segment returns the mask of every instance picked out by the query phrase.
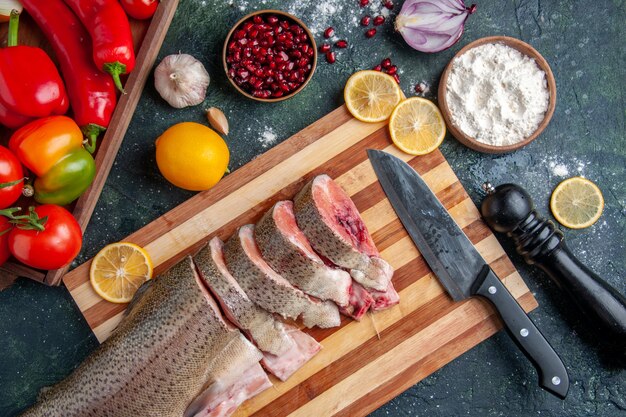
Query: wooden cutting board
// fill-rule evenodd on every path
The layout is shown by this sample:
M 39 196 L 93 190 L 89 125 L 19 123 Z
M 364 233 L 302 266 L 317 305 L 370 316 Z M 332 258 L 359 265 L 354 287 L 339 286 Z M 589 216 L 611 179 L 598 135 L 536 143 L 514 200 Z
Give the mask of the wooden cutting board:
M 419 172 L 478 250 L 526 310 L 535 308 L 537 303 L 494 236 L 481 220 L 477 209 L 441 153 L 437 151 L 425 156 L 415 157 L 399 152 L 390 142 L 385 124 L 365 124 L 354 119 L 341 107 L 227 177 L 211 190 L 200 193 L 125 239 L 141 245 L 150 253 L 158 274 L 186 255 L 195 252 L 214 235 L 227 239 L 239 225 L 255 221 L 278 200 L 292 198 L 309 179 L 320 173 L 327 173 L 339 183 L 355 201 L 382 255 L 396 270 L 393 281 L 401 297 L 400 304 L 388 310 L 370 315 L 358 323 L 344 318 L 339 328 L 305 330 L 323 345 L 323 350 L 286 382 L 273 381 L 275 386 L 242 405 L 236 416 L 359 416 L 367 414 L 496 332 L 502 326 L 492 308 L 479 299 L 455 303 L 444 291 L 405 232 L 377 181 L 365 152 L 367 148 L 383 149 L 404 159 Z M 104 341 L 120 320 L 126 306 L 105 302 L 92 289 L 88 280 L 90 261 L 65 275 L 64 282 L 98 339 Z

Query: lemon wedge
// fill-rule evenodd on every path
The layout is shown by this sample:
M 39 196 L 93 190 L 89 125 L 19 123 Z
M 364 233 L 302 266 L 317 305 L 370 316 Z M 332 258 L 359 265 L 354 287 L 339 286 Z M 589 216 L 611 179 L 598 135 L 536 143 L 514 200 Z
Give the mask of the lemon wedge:
M 120 242 L 107 245 L 93 258 L 90 270 L 90 281 L 95 291 L 105 300 L 115 303 L 125 303 L 130 302 L 138 288 L 146 281 L 152 278 L 153 265 L 147 251 L 134 243 Z
M 387 120 L 396 106 L 402 100 L 402 91 L 394 78 L 387 74 L 378 71 L 368 70 L 355 72 L 348 80 L 344 89 L 344 97 L 346 105 L 350 113 L 356 118 L 361 121 L 370 123 L 381 122 Z
M 604 205 L 604 200 L 600 189 L 594 183 L 587 179 L 580 177 L 573 177 L 563 181 L 556 187 L 551 196 L 550 203 L 550 208 L 556 220 L 564 226 L 574 229 L 580 229 L 588 227 L 595 223 L 600 217 L 602 213 Z
M 431 152 L 437 148 L 442 142 L 446 133 L 446 128 L 444 120 L 440 111 L 436 105 L 430 101 L 426 99 L 418 97 L 412 97 L 401 102 L 393 111 L 390 118 L 389 126 L 389 130 L 392 140 L 396 146 L 406 153 L 414 155 L 423 155 Z

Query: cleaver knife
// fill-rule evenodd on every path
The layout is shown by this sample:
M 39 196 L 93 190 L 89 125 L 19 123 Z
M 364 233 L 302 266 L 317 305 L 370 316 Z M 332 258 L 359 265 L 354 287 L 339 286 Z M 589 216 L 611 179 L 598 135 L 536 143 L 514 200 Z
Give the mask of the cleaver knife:
M 380 183 L 391 204 L 409 235 L 432 270 L 454 301 L 460 301 L 473 296 L 480 296 L 492 303 L 501 317 L 508 332 L 521 350 L 535 366 L 539 377 L 539 385 L 544 389 L 562 399 L 566 397 L 569 386 L 569 376 L 560 358 L 514 298 L 495 274 L 419 175 L 408 164 L 396 157 L 385 152 L 376 150 L 368 150 L 368 155 Z

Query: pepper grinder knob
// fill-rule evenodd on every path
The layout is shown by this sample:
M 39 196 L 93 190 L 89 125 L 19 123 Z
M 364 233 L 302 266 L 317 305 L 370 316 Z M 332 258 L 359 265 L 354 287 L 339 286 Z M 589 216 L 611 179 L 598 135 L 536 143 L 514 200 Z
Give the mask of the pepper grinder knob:
M 534 208 L 533 202 L 529 194 L 522 188 L 515 184 L 507 184 L 501 185 L 496 188 L 488 182 L 484 182 L 483 187 L 488 196 L 483 200 L 481 208 L 483 218 L 492 229 L 498 232 L 505 233 L 513 232 L 530 214 Z
M 564 242 L 562 232 L 555 227 L 554 223 L 541 217 L 534 208 L 533 202 L 526 190 L 515 184 L 504 184 L 494 188 L 491 184 L 485 183 L 482 188 L 488 193 L 481 205 L 481 213 L 487 224 L 495 231 L 507 234 L 514 242 L 518 253 L 523 256 L 527 264 L 537 264 L 564 292 L 568 293 L 593 326 L 602 331 L 598 335 L 610 345 L 618 346 L 626 358 L 626 298 L 610 285 L 580 262 L 571 252 Z

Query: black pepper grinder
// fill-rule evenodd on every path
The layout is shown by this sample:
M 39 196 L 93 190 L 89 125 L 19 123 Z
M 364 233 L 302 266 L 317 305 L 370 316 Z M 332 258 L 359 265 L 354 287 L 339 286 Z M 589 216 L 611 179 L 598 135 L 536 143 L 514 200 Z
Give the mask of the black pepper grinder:
M 504 184 L 495 188 L 488 182 L 482 185 L 487 194 L 481 205 L 482 216 L 490 227 L 497 232 L 506 233 L 516 245 L 516 250 L 528 264 L 535 264 L 540 268 L 565 292 L 570 296 L 594 327 L 602 332 L 603 339 L 610 345 L 624 351 L 626 347 L 626 298 L 610 285 L 580 262 L 566 246 L 562 232 L 555 228 L 554 223 L 541 217 L 534 208 L 533 202 L 529 194 L 520 186 L 513 184 Z

